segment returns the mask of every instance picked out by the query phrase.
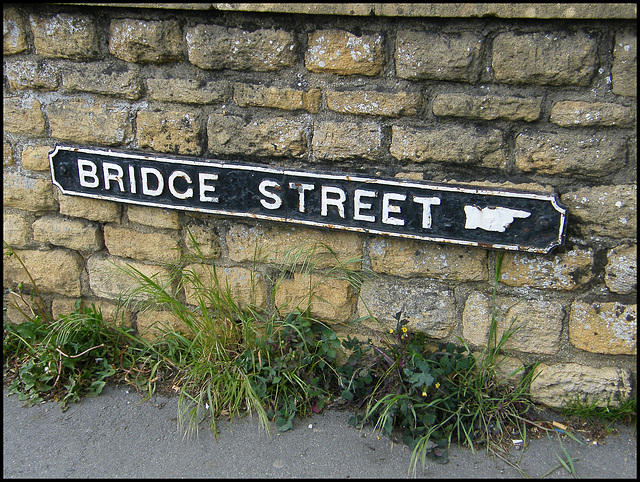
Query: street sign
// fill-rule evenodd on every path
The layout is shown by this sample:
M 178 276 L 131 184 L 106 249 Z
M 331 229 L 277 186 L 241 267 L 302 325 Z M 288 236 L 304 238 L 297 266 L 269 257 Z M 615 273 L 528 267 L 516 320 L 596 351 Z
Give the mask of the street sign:
M 567 211 L 554 194 L 502 190 L 466 185 L 435 184 L 419 181 L 311 171 L 300 171 L 256 165 L 94 149 L 57 146 L 50 156 L 52 182 L 65 194 L 133 204 L 246 218 L 250 218 L 436 242 L 504 250 L 547 253 L 564 242 Z

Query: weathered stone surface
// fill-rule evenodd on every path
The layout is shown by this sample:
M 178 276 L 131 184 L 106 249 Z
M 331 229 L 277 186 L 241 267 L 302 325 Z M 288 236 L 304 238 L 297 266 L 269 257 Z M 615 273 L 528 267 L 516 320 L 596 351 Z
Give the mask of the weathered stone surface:
M 48 154 L 54 149 L 50 146 L 24 146 L 21 156 L 22 168 L 37 171 L 49 171 L 50 167 Z
M 219 236 L 212 226 L 205 225 L 189 224 L 183 231 L 184 242 L 188 253 L 195 255 L 199 253 L 203 258 L 210 259 L 219 258 L 222 253 Z M 197 250 L 194 245 L 193 240 L 197 245 Z
M 456 127 L 450 127 L 430 129 L 420 129 L 404 126 L 392 126 L 392 137 L 390 149 L 391 155 L 401 161 L 407 160 L 415 163 L 438 162 L 471 165 L 479 165 L 487 167 L 503 167 L 507 159 L 502 131 L 496 129 Z
M 226 239 L 230 258 L 236 262 L 255 262 L 281 264 L 285 267 L 290 267 L 303 264 L 316 269 L 322 269 L 335 267 L 339 264 L 349 270 L 360 270 L 363 253 L 363 245 L 357 234 L 342 232 L 328 232 L 323 230 L 301 227 L 248 226 L 243 224 L 234 224 L 229 229 Z
M 59 83 L 59 75 L 56 68 L 52 65 L 41 61 L 29 60 L 21 60 L 6 63 L 5 71 L 10 87 L 14 90 L 35 89 L 48 91 L 57 89 Z
M 372 269 L 376 272 L 398 276 L 405 278 L 422 276 L 426 277 L 459 281 L 479 281 L 488 279 L 487 262 L 487 251 L 482 249 L 436 244 L 427 244 L 411 240 L 403 240 L 387 238 L 375 238 L 369 242 L 369 254 Z
M 164 333 L 171 332 L 177 332 L 187 336 L 191 331 L 182 320 L 172 313 L 168 311 L 152 310 L 146 310 L 137 314 L 136 323 L 137 331 L 138 335 L 147 340 L 153 340 L 159 337 L 162 337 Z
M 307 137 L 304 123 L 299 120 L 291 120 L 280 117 L 257 119 L 247 124 L 241 117 L 212 114 L 209 118 L 207 126 L 209 149 L 213 154 L 270 157 L 302 157 L 307 151 Z
M 16 254 L 20 257 L 41 293 L 56 293 L 68 296 L 80 296 L 81 290 L 80 280 L 83 264 L 82 257 L 76 253 L 61 249 L 56 249 L 48 251 L 26 250 L 16 250 Z M 21 282 L 26 290 L 33 290 L 33 285 L 15 256 L 7 257 L 5 252 L 3 259 L 3 286 L 14 288 Z
M 595 402 L 597 406 L 603 407 L 607 405 L 607 399 L 611 398 L 611 406 L 618 406 L 621 399 L 626 399 L 631 395 L 632 389 L 631 372 L 626 369 L 611 367 L 603 367 L 597 368 L 575 363 L 557 364 L 553 365 L 542 363 L 536 369 L 534 373 L 534 379 L 530 387 L 532 401 L 552 407 L 562 407 L 563 403 L 572 401 L 577 397 L 589 403 Z
M 58 216 L 44 216 L 33 222 L 33 234 L 34 240 L 48 243 L 82 252 L 94 252 L 104 248 L 104 243 L 102 233 L 99 225 L 78 219 L 70 219 Z
M 41 108 L 41 103 L 36 99 L 31 96 L 26 98 L 3 98 L 3 128 L 5 131 L 17 134 L 27 134 L 35 136 L 42 136 L 45 132 L 45 120 Z
M 140 147 L 147 147 L 156 151 L 188 155 L 198 155 L 202 154 L 204 144 L 202 123 L 197 114 L 192 112 L 169 110 L 163 110 L 158 112 L 150 111 L 139 111 L 136 118 L 137 137 Z
M 94 221 L 107 222 L 111 222 L 120 221 L 121 205 L 117 203 L 109 201 L 71 196 L 63 195 L 56 189 L 56 197 L 59 203 L 60 214 L 74 217 L 83 218 Z
M 328 108 L 338 113 L 362 115 L 375 115 L 393 117 L 399 117 L 403 115 L 412 116 L 416 116 L 421 104 L 421 97 L 420 93 L 406 92 L 391 93 L 372 91 L 347 91 L 343 92 L 331 91 L 325 93 Z
M 512 286 L 562 290 L 573 290 L 584 285 L 593 278 L 594 255 L 592 249 L 581 249 L 575 248 L 564 253 L 556 253 L 544 258 L 534 255 L 523 253 L 505 253 L 502 264 L 499 282 Z
M 80 144 L 119 145 L 131 138 L 132 130 L 130 119 L 129 104 L 113 101 L 97 100 L 82 98 L 69 98 L 56 101 L 46 106 L 52 137 Z
M 610 126 L 625 127 L 633 127 L 636 123 L 636 109 L 630 107 L 612 103 L 575 101 L 561 101 L 555 103 L 552 108 L 549 122 L 565 127 L 579 126 L 578 127 L 597 126 L 612 127 Z
M 303 109 L 313 113 L 318 113 L 321 96 L 321 90 L 313 88 L 307 91 L 287 88 L 268 87 L 261 85 L 255 85 L 240 83 L 235 83 L 233 89 L 233 99 L 240 107 L 257 106 L 257 107 L 274 108 L 290 111 Z
M 516 329 L 515 333 L 508 338 L 502 347 L 508 352 L 514 350 L 529 353 L 549 355 L 555 355 L 560 348 L 562 325 L 565 314 L 561 304 L 555 301 L 533 300 L 523 300 L 513 297 L 498 297 L 496 301 L 495 309 L 496 321 L 496 340 L 499 342 L 504 333 L 509 329 Z M 476 347 L 486 347 L 490 341 L 489 334 L 492 318 L 492 302 L 490 297 L 480 292 L 473 292 L 467 299 L 463 313 L 463 335 L 466 341 Z
M 611 354 L 637 355 L 637 304 L 625 305 L 617 302 L 599 303 L 587 303 L 579 301 L 573 301 L 569 321 L 569 341 L 577 348 L 594 353 Z
M 3 215 L 3 241 L 13 248 L 18 249 L 25 247 L 29 242 L 31 234 L 31 225 L 33 221 L 33 215 L 27 212 L 11 213 L 4 212 Z
M 102 300 L 81 299 L 80 306 L 81 309 L 89 308 L 93 305 L 101 311 L 103 321 L 111 325 L 130 328 L 132 325 L 132 314 L 130 310 L 121 307 L 119 308 L 117 304 Z M 74 312 L 77 299 L 67 298 L 57 298 L 52 301 L 51 312 L 55 320 L 56 319 Z
M 587 86 L 595 70 L 597 55 L 597 44 L 596 39 L 583 32 L 568 34 L 559 32 L 547 34 L 540 32 L 525 34 L 519 34 L 509 32 L 498 35 L 493 43 L 492 65 L 495 77 L 498 82 L 519 84 L 526 83 L 549 85 L 576 85 Z
M 586 187 L 561 195 L 561 200 L 569 209 L 570 217 L 584 235 L 607 236 L 618 238 L 637 238 L 637 185 L 614 185 L 608 186 Z
M 261 29 L 251 32 L 233 28 L 226 28 L 221 26 L 200 24 L 192 28 L 187 28 L 186 37 L 189 61 L 200 68 L 217 70 L 223 69 L 263 71 L 277 71 L 294 65 L 297 57 L 297 44 L 294 34 L 283 30 Z
M 149 62 L 158 63 L 179 60 L 183 59 L 182 40 L 182 32 L 179 24 L 176 20 L 159 21 L 128 19 L 111 20 L 109 44 L 109 52 L 116 57 L 129 62 Z
M 305 56 L 305 65 L 307 69 L 313 72 L 343 75 L 361 75 L 374 76 L 380 73 L 384 63 L 383 38 L 380 34 L 358 36 L 344 30 L 332 29 L 316 31 L 308 35 L 308 46 Z
M 513 121 L 520 120 L 531 122 L 540 118 L 542 103 L 542 98 L 527 98 L 508 96 L 487 95 L 483 96 L 458 93 L 447 93 L 437 95 L 432 104 L 433 114 L 437 116 L 450 116 L 486 120 L 504 119 Z
M 88 15 L 60 13 L 52 16 L 40 15 L 30 15 L 29 20 L 34 39 L 34 43 L 37 54 L 47 57 L 83 60 L 95 58 L 99 53 L 98 33 L 94 19 Z
M 578 177 L 599 179 L 606 175 L 614 173 L 624 166 L 626 154 L 626 146 L 623 138 L 615 137 L 605 134 L 588 137 L 564 134 L 525 133 L 517 135 L 515 143 L 515 151 L 516 167 L 526 172 L 554 175 L 569 175 Z
M 179 217 L 179 213 L 176 211 L 153 207 L 129 205 L 127 208 L 127 216 L 129 221 L 161 229 L 172 229 L 177 230 L 181 228 Z
M 183 277 L 190 279 L 197 278 L 202 284 L 202 288 L 198 288 L 193 282 L 185 282 L 185 298 L 187 303 L 194 305 L 199 305 L 203 303 L 208 306 L 218 306 L 213 301 L 216 295 L 211 295 L 210 290 L 217 292 L 222 302 L 222 308 L 228 308 L 234 313 L 234 306 L 227 306 L 225 300 L 230 297 L 234 305 L 244 310 L 249 306 L 256 308 L 265 308 L 267 303 L 266 290 L 266 282 L 262 274 L 245 268 L 237 267 L 216 267 L 212 265 L 190 264 L 183 269 Z
M 637 97 L 637 34 L 627 32 L 616 34 L 615 45 L 613 53 L 613 63 L 611 75 L 612 87 L 612 93 L 619 95 Z
M 18 10 L 14 7 L 3 8 L 3 54 L 6 55 L 16 54 L 25 51 L 28 47 L 26 33 L 24 23 Z
M 607 257 L 607 264 L 605 268 L 605 283 L 610 291 L 621 294 L 629 294 L 637 291 L 637 245 L 622 245 L 609 250 Z
M 372 123 L 335 122 L 326 121 L 315 123 L 312 144 L 313 153 L 316 159 L 332 160 L 332 161 L 345 159 L 364 158 L 374 160 L 379 157 L 381 148 L 382 136 L 380 125 Z
M 6 322 L 16 325 L 32 320 L 34 314 L 42 314 L 42 310 L 38 308 L 38 305 L 28 296 L 21 295 L 15 292 L 8 292 L 6 296 L 6 309 L 3 314 L 3 317 Z
M 104 226 L 104 242 L 110 254 L 115 256 L 145 261 L 150 261 L 166 263 L 176 262 L 180 258 L 181 252 L 178 237 L 160 232 L 153 232 L 147 233 L 113 224 L 109 224 Z
M 133 292 L 140 286 L 138 281 L 128 274 L 124 270 L 133 268 L 146 276 L 155 280 L 162 285 L 166 284 L 170 278 L 170 274 L 168 270 L 160 266 L 143 263 L 131 260 L 126 260 L 116 257 L 96 254 L 87 259 L 86 268 L 88 273 L 90 289 L 96 297 L 117 300 L 122 296 L 124 300 L 139 301 L 151 299 L 150 295 L 139 291 Z
M 304 312 L 308 308 L 311 316 L 322 321 L 337 322 L 347 322 L 352 316 L 356 300 L 355 294 L 348 281 L 315 275 L 295 273 L 293 279 L 283 279 L 276 288 L 274 303 L 282 315 L 296 310 Z
M 474 82 L 479 78 L 481 66 L 480 60 L 483 42 L 483 37 L 467 32 L 451 34 L 439 34 L 433 33 L 401 30 L 398 31 L 394 55 L 396 67 L 396 75 L 401 78 L 413 80 L 429 79 L 453 81 Z
M 374 320 L 366 320 L 362 322 L 365 326 L 378 330 L 396 329 L 397 321 L 395 316 L 398 312 L 402 312 L 404 318 L 408 320 L 407 326 L 411 331 L 422 332 L 431 338 L 442 339 L 447 338 L 452 332 L 456 325 L 455 300 L 453 291 L 445 285 L 419 280 L 391 281 L 380 279 L 363 284 L 358 302 L 357 313 L 358 317 L 373 316 Z
M 11 166 L 15 164 L 15 159 L 12 146 L 8 142 L 4 141 L 3 144 L 3 167 L 7 167 Z
M 163 102 L 176 102 L 192 104 L 210 104 L 223 100 L 229 89 L 229 84 L 225 81 L 218 81 L 206 82 L 195 79 L 147 79 L 146 81 L 148 94 L 152 99 Z
M 62 80 L 63 88 L 68 91 L 88 92 L 132 99 L 139 99 L 142 94 L 142 83 L 138 68 L 132 68 L 126 64 L 113 62 L 97 62 L 93 63 L 68 66 L 62 72 Z
M 13 172 L 5 172 L 3 175 L 3 205 L 6 207 L 13 207 L 34 212 L 54 210 L 58 208 L 53 195 L 53 186 L 50 179 L 33 178 L 24 176 Z

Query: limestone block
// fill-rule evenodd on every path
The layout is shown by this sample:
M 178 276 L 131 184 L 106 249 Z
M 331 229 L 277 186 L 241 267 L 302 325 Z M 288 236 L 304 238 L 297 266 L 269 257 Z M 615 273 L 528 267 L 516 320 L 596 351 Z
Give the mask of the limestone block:
M 579 301 L 573 301 L 569 322 L 569 340 L 575 347 L 589 352 L 616 355 L 620 354 L 627 355 L 637 355 L 637 304 L 627 305 L 618 302 L 598 303 L 587 303 Z

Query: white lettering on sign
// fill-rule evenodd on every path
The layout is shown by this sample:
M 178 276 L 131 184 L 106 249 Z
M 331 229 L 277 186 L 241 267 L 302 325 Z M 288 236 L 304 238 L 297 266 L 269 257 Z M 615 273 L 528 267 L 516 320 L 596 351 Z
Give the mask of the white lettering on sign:
M 422 228 L 426 229 L 431 228 L 432 223 L 431 208 L 432 205 L 441 205 L 441 200 L 436 197 L 420 197 L 414 196 L 413 201 L 417 203 L 422 204 L 423 208 L 422 224 Z
M 356 189 L 354 193 L 354 219 L 360 221 L 375 222 L 375 216 L 361 214 L 361 209 L 371 209 L 372 207 L 371 203 L 366 203 L 362 202 L 362 197 L 377 198 L 377 191 L 364 190 L 360 189 Z
M 305 191 L 311 191 L 315 189 L 315 185 L 313 184 L 300 183 L 290 182 L 289 184 L 289 188 L 297 190 L 299 194 L 298 211 L 302 213 L 306 212 L 305 199 Z
M 277 189 L 281 189 L 280 184 L 273 180 L 265 179 L 259 185 L 259 192 L 272 201 L 270 202 L 263 199 L 260 200 L 261 204 L 267 209 L 271 209 L 272 210 L 280 208 L 282 204 L 282 198 L 276 193 L 268 191 L 267 188 Z
M 402 219 L 390 216 L 391 213 L 396 214 L 401 214 L 401 207 L 399 206 L 390 204 L 391 201 L 406 201 L 406 195 L 397 193 L 383 193 L 382 216 L 382 222 L 386 224 L 401 226 L 405 225 L 405 221 Z
M 103 162 L 103 174 L 105 189 L 110 189 L 110 181 L 115 181 L 117 182 L 121 192 L 125 192 L 123 181 L 123 171 L 122 167 L 113 163 Z
M 186 180 L 187 184 L 191 184 L 192 180 L 190 176 L 186 173 L 180 170 L 176 170 L 169 176 L 168 181 L 168 185 L 170 193 L 175 197 L 179 199 L 185 199 L 193 197 L 193 188 L 191 187 L 187 188 L 183 193 L 178 192 L 175 187 L 175 181 L 178 177 L 182 178 Z
M 334 206 L 338 208 L 338 212 L 341 218 L 345 219 L 345 214 L 344 203 L 346 199 L 346 193 L 340 188 L 332 186 L 322 186 L 321 191 L 321 216 L 328 216 L 328 206 L 330 205 Z M 338 197 L 329 197 L 329 194 L 334 194 Z
M 528 218 L 532 213 L 522 210 L 517 210 L 501 207 L 486 207 L 481 209 L 475 206 L 466 205 L 464 209 L 466 217 L 465 229 L 475 229 L 479 228 L 487 231 L 504 232 L 516 218 Z
M 93 162 L 86 160 L 82 159 L 78 159 L 77 162 L 78 166 L 79 180 L 81 186 L 89 188 L 95 188 L 99 186 L 99 179 L 96 174 L 97 172 L 97 166 Z M 90 182 L 86 178 L 91 178 Z
M 143 194 L 151 196 L 160 196 L 164 189 L 164 179 L 160 171 L 154 168 L 141 167 L 140 171 L 142 179 L 142 190 Z M 157 186 L 154 190 L 149 188 L 149 176 L 151 173 L 156 179 Z
M 211 186 L 206 184 L 207 181 L 214 181 L 218 180 L 218 174 L 205 173 L 199 172 L 199 190 L 200 194 L 199 198 L 201 202 L 208 202 L 219 203 L 219 197 L 211 197 L 206 195 L 207 192 L 215 192 L 216 186 Z

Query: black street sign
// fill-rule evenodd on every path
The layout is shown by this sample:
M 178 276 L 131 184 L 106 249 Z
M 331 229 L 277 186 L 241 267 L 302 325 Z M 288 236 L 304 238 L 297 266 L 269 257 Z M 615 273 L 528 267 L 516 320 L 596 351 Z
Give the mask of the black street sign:
M 305 172 L 261 166 L 217 161 L 198 160 L 162 155 L 147 155 L 95 149 L 58 146 L 49 156 L 53 183 L 65 194 L 140 205 L 282 222 L 436 242 L 505 250 L 547 253 L 564 242 L 567 211 L 560 203 L 556 195 L 518 191 L 508 191 L 465 185 L 431 184 L 419 181 L 315 172 Z

